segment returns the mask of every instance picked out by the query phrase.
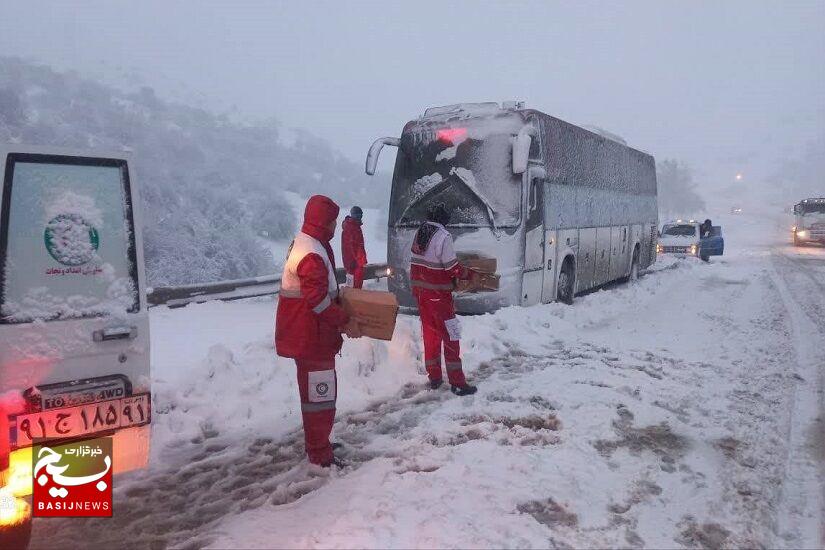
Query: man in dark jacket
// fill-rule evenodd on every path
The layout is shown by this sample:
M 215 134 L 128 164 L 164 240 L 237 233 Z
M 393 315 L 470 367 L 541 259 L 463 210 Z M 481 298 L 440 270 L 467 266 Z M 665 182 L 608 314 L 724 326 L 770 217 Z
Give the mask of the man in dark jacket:
M 342 224 L 342 235 L 341 240 L 343 265 L 347 274 L 347 284 L 355 288 L 362 288 L 363 284 L 364 267 L 367 263 L 362 226 L 363 210 L 358 206 L 353 206 L 351 210 L 350 215 L 346 217 Z
M 710 219 L 706 219 L 700 226 L 700 238 L 710 237 L 712 233 L 712 222 Z
M 295 359 L 308 459 L 311 463 L 326 467 L 335 463 L 329 437 L 334 423 L 337 389 L 334 357 L 342 347 L 342 332 L 353 338 L 360 335 L 356 324 L 339 304 L 334 255 L 329 243 L 334 234 L 339 207 L 328 197 L 317 195 L 310 198 L 306 206 L 302 228 L 291 244 L 283 273 L 276 316 L 275 343 L 277 355 Z

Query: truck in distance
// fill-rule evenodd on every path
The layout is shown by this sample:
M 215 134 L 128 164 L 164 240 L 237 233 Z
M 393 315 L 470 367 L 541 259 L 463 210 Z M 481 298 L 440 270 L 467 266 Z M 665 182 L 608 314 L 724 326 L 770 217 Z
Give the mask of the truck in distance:
M 825 198 L 808 198 L 801 201 L 792 207 L 795 219 L 792 231 L 793 245 L 800 246 L 810 243 L 818 242 L 825 244 Z

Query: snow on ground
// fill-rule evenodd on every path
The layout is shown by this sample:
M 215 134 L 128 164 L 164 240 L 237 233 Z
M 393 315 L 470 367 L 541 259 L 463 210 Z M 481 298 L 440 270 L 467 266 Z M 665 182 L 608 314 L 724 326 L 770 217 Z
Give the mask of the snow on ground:
M 114 519 L 90 520 L 35 521 L 35 547 L 61 541 L 192 547 L 595 547 L 620 546 L 673 547 L 821 547 L 823 435 L 821 370 L 825 329 L 825 248 L 795 250 L 786 245 L 787 228 L 746 216 L 723 220 L 727 255 L 709 263 L 663 258 L 640 281 L 580 296 L 573 307 L 557 304 L 505 309 L 495 314 L 464 318 L 463 358 L 469 378 L 480 386 L 478 394 L 467 399 L 424 389 L 419 326 L 415 317 L 400 316 L 394 341 L 348 340 L 338 361 L 340 399 L 334 438 L 343 444 L 344 469 L 330 472 L 307 466 L 303 456 L 299 408 L 293 363 L 273 355 L 274 300 L 262 299 L 152 310 L 155 409 L 152 468 L 117 480 Z

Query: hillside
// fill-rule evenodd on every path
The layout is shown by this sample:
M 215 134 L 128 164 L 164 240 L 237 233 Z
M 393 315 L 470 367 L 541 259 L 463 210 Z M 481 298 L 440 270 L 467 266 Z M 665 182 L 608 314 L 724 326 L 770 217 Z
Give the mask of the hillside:
M 388 185 L 365 177 L 360 166 L 336 153 L 326 141 L 301 131 L 291 131 L 290 144 L 281 138 L 283 131 L 275 120 L 251 124 L 159 98 L 150 87 L 127 92 L 92 81 L 74 73 L 58 73 L 51 68 L 8 57 L 0 57 L 0 142 L 57 146 L 81 150 L 131 151 L 141 184 L 145 218 L 144 236 L 148 276 L 151 285 L 180 284 L 251 276 L 274 271 L 271 255 L 259 237 L 277 240 L 287 239 L 297 226 L 296 214 L 285 201 L 282 191 L 294 191 L 304 196 L 316 193 L 329 194 L 347 210 L 352 203 L 375 207 L 386 203 Z

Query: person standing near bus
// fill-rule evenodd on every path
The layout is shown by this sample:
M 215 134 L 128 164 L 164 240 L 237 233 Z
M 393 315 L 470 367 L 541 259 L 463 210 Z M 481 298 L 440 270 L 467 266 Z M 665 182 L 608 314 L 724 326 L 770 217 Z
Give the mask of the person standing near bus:
M 350 337 L 360 337 L 358 326 L 339 304 L 334 256 L 330 243 L 335 231 L 339 206 L 328 197 L 315 194 L 306 204 L 302 228 L 291 244 L 283 271 L 275 324 L 275 345 L 278 356 L 293 358 L 296 364 L 306 449 L 309 462 L 326 468 L 336 463 L 329 438 L 334 422 L 337 393 L 337 379 L 335 369 L 335 355 L 340 351 L 343 341 L 341 334 L 345 333 Z
M 460 325 L 455 313 L 452 295 L 455 279 L 468 279 L 471 273 L 459 263 L 454 250 L 452 237 L 445 227 L 449 223 L 450 215 L 444 204 L 436 204 L 427 213 L 427 219 L 416 232 L 411 248 L 410 276 L 412 291 L 418 303 L 422 329 L 425 365 L 431 388 L 436 389 L 443 384 L 441 361 L 443 344 L 444 362 L 452 392 L 459 396 L 475 394 L 477 388 L 467 383 L 463 372 L 460 354 Z
M 352 206 L 350 215 L 345 218 L 342 224 L 342 235 L 341 239 L 342 255 L 342 259 L 347 275 L 347 285 L 360 289 L 363 285 L 364 267 L 367 262 L 362 226 L 363 210 L 358 206 Z

